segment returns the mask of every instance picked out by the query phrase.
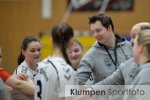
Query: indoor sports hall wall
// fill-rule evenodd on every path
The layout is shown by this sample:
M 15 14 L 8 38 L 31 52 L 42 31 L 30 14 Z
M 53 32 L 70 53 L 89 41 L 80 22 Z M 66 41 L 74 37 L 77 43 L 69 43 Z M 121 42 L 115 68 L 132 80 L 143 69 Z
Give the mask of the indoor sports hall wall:
M 2 47 L 3 57 L 3 65 L 6 70 L 10 72 L 14 70 L 17 65 L 17 58 L 20 52 L 20 46 L 22 41 L 25 36 L 30 35 L 34 35 L 38 37 L 39 32 L 51 31 L 50 30 L 54 24 L 61 22 L 62 19 L 64 15 L 67 5 L 68 0 L 52 0 L 52 17 L 49 19 L 43 19 L 41 15 L 41 0 L 0 0 L 0 47 Z M 134 7 L 132 11 L 125 11 L 121 12 L 119 11 L 115 12 L 111 11 L 112 12 L 105 12 L 112 17 L 115 27 L 115 31 L 121 34 L 122 35 L 128 34 L 129 33 L 131 28 L 134 24 L 142 21 L 146 21 L 150 22 L 150 15 L 149 10 L 150 8 L 149 3 L 150 5 L 150 0 L 134 0 Z M 97 13 L 98 12 L 93 12 L 89 11 L 91 12 L 72 12 L 67 21 L 75 30 L 84 31 L 89 31 L 88 18 L 88 17 L 93 15 Z M 88 41 L 92 41 L 93 42 L 95 40 L 91 40 L 87 39 Z M 88 42 L 84 42 L 82 43 L 86 45 L 87 43 Z M 82 42 L 85 39 L 81 39 Z M 88 44 L 89 46 L 91 43 Z

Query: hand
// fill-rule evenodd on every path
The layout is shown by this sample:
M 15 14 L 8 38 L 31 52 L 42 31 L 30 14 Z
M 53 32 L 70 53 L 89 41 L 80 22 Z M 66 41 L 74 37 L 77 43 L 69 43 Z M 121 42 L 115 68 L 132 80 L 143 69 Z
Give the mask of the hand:
M 7 85 L 5 85 L 6 89 L 9 93 L 11 93 L 13 89 L 11 86 Z
M 26 73 L 20 73 L 16 75 L 13 76 L 16 78 L 20 80 L 27 80 L 28 76 Z

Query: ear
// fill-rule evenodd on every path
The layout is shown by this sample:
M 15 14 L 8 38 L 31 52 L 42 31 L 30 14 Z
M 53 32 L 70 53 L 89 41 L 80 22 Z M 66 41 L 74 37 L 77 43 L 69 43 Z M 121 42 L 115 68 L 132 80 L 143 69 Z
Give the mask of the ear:
M 144 46 L 143 45 L 139 45 L 138 51 L 140 52 L 138 53 L 142 53 L 144 50 Z
M 22 49 L 21 51 L 24 56 L 25 54 L 25 50 Z
M 110 24 L 108 27 L 108 30 L 112 30 L 112 28 Z

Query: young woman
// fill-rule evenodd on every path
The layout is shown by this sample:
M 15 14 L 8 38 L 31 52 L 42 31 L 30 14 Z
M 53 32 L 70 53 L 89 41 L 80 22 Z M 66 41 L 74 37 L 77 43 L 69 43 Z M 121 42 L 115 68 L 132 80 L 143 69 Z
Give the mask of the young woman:
M 149 88 L 150 82 L 149 77 L 150 79 L 150 73 L 149 75 L 150 71 L 150 30 L 148 29 L 149 30 L 144 30 L 140 32 L 139 33 L 137 37 L 135 38 L 134 42 L 133 51 L 133 55 L 134 59 L 139 65 L 139 71 L 137 75 L 135 77 L 132 83 L 133 87 L 131 89 L 135 90 L 140 89 L 138 90 L 142 90 L 144 91 L 144 95 L 134 95 L 128 96 L 124 99 L 127 100 L 131 100 L 132 97 L 132 100 L 148 100 L 150 97 Z
M 74 70 L 76 71 L 79 65 L 83 55 L 83 47 L 81 43 L 79 42 L 81 41 L 75 40 L 74 40 L 73 44 L 70 46 L 68 50 L 67 49 L 69 59 Z M 93 84 L 94 80 L 93 82 L 93 74 L 91 74 L 90 79 L 87 80 L 86 84 L 91 85 L 89 84 Z
M 74 70 L 76 70 L 79 65 L 80 62 L 83 55 L 83 47 L 80 42 L 81 41 L 75 40 L 74 40 L 73 44 L 70 46 L 68 50 L 67 49 L 69 59 Z
M 72 45 L 73 41 L 74 41 L 73 36 L 74 36 L 72 27 L 67 24 L 63 23 L 60 23 L 52 28 L 51 37 L 52 37 L 53 51 L 52 57 L 49 57 L 39 63 L 38 70 L 38 72 L 35 78 L 36 89 L 35 94 L 35 100 L 56 100 L 61 99 L 59 100 L 64 100 L 68 98 L 72 98 L 69 93 L 66 93 L 70 91 L 65 91 L 65 85 L 75 85 L 76 83 L 75 73 L 72 67 L 70 66 L 71 64 L 70 62 L 66 51 L 69 46 Z
M 27 81 L 33 83 L 34 77 L 36 73 L 37 65 L 37 64 L 40 60 L 41 52 L 41 47 L 42 47 L 41 43 L 36 37 L 32 36 L 27 36 L 23 41 L 21 46 L 21 50 L 20 54 L 18 58 L 18 64 L 19 66 L 15 69 L 14 74 L 15 76 L 15 74 L 26 73 L 28 76 Z M 16 91 L 13 91 L 12 96 L 13 100 L 28 100 L 27 97 L 20 93 Z
M 29 77 L 27 81 L 34 83 L 33 82 L 34 76 L 35 76 L 37 67 L 37 63 L 40 61 L 41 51 L 41 47 L 42 47 L 41 43 L 36 37 L 32 36 L 27 36 L 23 41 L 21 47 L 21 51 L 19 56 L 18 57 L 18 64 L 19 66 L 15 69 L 14 74 L 18 74 L 23 72 L 27 73 L 27 74 Z

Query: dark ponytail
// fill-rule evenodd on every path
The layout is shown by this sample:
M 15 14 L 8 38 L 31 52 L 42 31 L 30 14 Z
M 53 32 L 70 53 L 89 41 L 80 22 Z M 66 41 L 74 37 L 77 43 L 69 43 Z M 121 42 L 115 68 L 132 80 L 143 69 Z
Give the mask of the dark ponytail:
M 22 53 L 21 51 L 18 57 L 18 62 L 17 60 L 18 64 L 19 65 L 23 62 L 25 58 L 23 54 Z
M 67 63 L 71 65 L 70 61 L 66 52 L 66 50 L 68 43 L 71 38 L 73 38 L 74 35 L 72 27 L 65 23 L 61 23 L 53 27 L 52 32 L 52 38 L 54 43 L 59 46 L 62 52 L 63 56 Z

